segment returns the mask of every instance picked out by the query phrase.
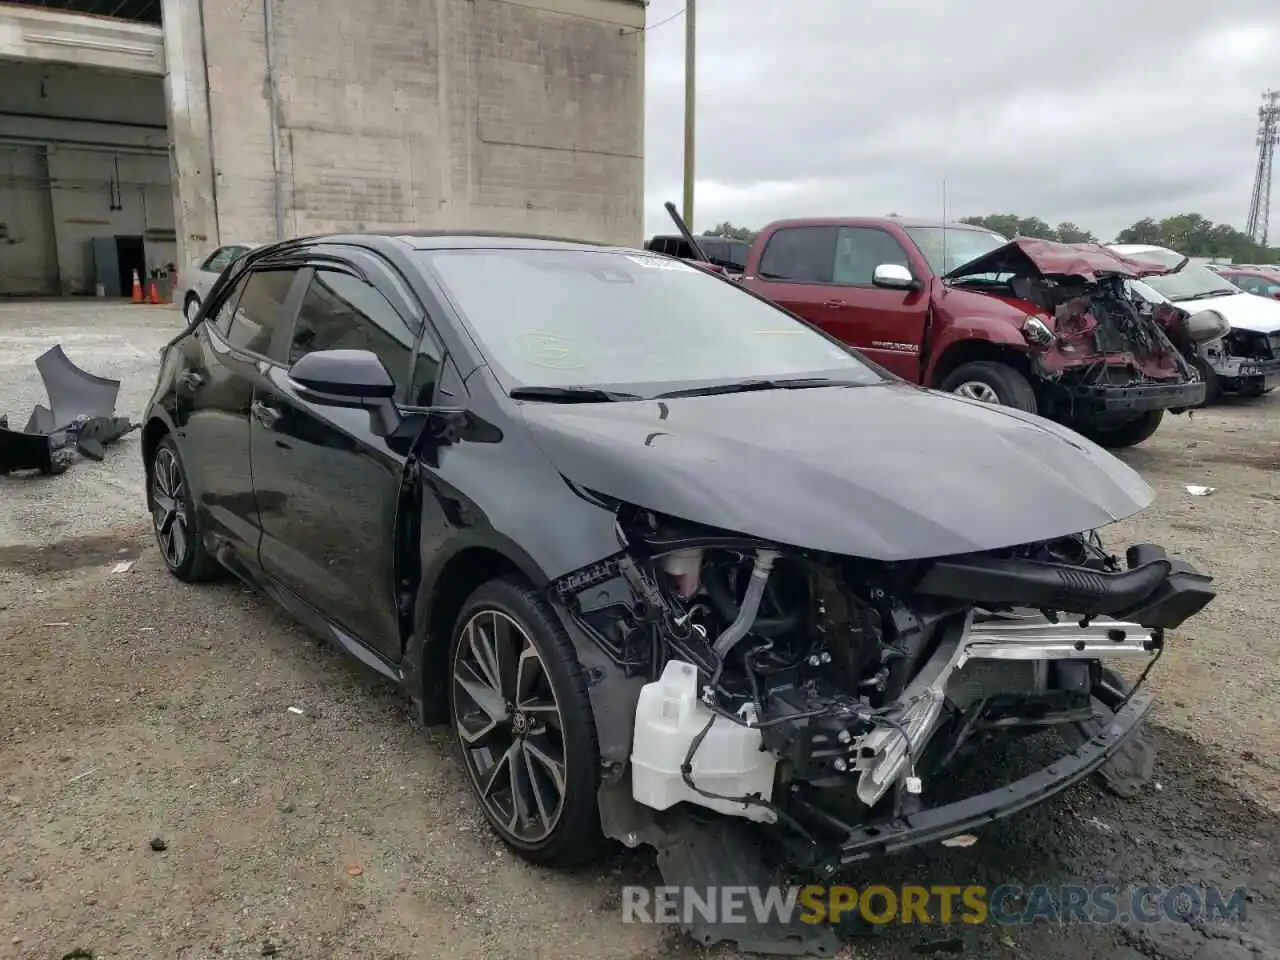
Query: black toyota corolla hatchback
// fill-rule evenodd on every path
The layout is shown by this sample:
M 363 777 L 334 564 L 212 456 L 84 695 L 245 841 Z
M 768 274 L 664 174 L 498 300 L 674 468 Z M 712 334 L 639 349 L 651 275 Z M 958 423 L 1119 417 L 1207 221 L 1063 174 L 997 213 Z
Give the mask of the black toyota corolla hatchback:
M 1211 600 L 1208 578 L 1151 543 L 1109 553 L 1095 530 L 1146 507 L 1153 493 L 1130 468 L 1068 429 L 1025 413 L 924 390 L 897 380 L 836 340 L 726 279 L 653 252 L 511 236 L 352 235 L 293 240 L 256 249 L 226 271 L 190 326 L 167 346 L 142 435 L 150 510 L 163 560 L 178 579 L 197 582 L 227 568 L 404 689 L 424 721 L 449 721 L 476 796 L 495 831 L 526 858 L 558 864 L 589 856 L 603 836 L 660 847 L 708 837 L 706 855 L 662 860 L 685 884 L 698 863 L 716 863 L 719 826 L 751 831 L 741 864 L 759 851 L 828 876 L 873 853 L 941 838 L 1028 806 L 1097 769 L 1128 790 L 1150 766 L 1138 727 L 1148 699 L 1103 660 L 1149 668 L 1164 650 L 1164 633 Z M 1071 751 L 1045 770 L 962 801 L 938 803 L 948 766 L 968 750 L 1049 726 L 1074 737 Z

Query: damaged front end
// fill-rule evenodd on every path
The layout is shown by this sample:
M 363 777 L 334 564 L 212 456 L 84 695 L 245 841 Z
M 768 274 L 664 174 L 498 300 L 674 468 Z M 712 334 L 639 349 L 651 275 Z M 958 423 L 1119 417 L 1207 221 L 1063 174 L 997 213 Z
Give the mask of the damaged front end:
M 1187 358 L 1195 353 L 1173 342 L 1168 326 L 1152 315 L 1127 287 L 1128 280 L 1171 272 L 1168 267 L 1131 260 L 1095 244 L 1065 244 L 1022 237 L 949 273 L 949 283 L 1035 307 L 1023 326 L 1032 372 L 1042 383 L 1040 412 L 1065 423 L 1118 424 L 1152 411 L 1180 412 L 1203 403 L 1206 388 L 1201 376 Z
M 1214 596 L 1208 577 L 1154 545 L 1133 546 L 1122 560 L 1107 554 L 1094 533 L 943 559 L 880 562 L 799 549 L 687 523 L 641 509 L 617 504 L 619 553 L 553 584 L 562 615 L 578 636 L 604 756 L 600 812 L 606 833 L 630 846 L 653 845 L 666 883 L 681 888 L 772 884 L 780 868 L 797 868 L 828 879 L 865 858 L 953 836 L 1036 803 L 1101 768 L 1117 792 L 1128 793 L 1150 772 L 1150 756 L 1136 730 L 1149 702 L 1138 688 L 1164 648 L 1164 633 L 1199 612 Z M 958 802 L 937 802 L 958 759 L 992 741 L 1048 730 L 1061 731 L 1075 748 L 1046 769 Z M 731 938 L 745 949 L 830 953 L 831 931 L 687 921 L 686 930 L 705 943 Z M 1131 686 L 1110 666 L 1124 661 L 1141 674 Z

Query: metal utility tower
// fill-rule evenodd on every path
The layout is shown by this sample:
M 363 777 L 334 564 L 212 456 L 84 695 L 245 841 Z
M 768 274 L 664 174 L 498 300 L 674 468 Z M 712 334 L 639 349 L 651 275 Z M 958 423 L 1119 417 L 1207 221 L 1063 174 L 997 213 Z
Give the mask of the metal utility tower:
M 1268 243 L 1268 237 L 1273 161 L 1277 144 L 1280 140 L 1280 91 L 1268 90 L 1263 95 L 1263 102 L 1258 112 L 1259 124 L 1257 141 L 1259 148 L 1257 167 L 1245 232 L 1258 244 L 1265 247 Z

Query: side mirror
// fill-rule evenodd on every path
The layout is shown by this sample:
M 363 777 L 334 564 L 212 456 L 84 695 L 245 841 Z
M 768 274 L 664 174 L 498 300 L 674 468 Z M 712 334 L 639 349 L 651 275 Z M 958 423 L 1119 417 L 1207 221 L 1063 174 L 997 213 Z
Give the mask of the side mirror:
M 367 350 L 334 349 L 318 351 L 306 354 L 293 364 L 288 375 L 297 385 L 315 396 L 316 402 L 324 403 L 328 398 L 373 402 L 392 398 L 396 391 L 394 381 L 377 355 Z M 334 405 L 366 405 L 359 403 Z
M 394 402 L 397 387 L 379 356 L 368 350 L 333 349 L 308 353 L 294 363 L 288 373 L 302 399 L 320 405 L 369 410 L 371 417 L 371 427 L 376 435 L 385 437 L 396 431 L 402 419 Z
M 880 264 L 875 269 L 873 275 L 873 285 L 882 288 L 902 290 L 912 290 L 917 288 L 918 284 L 908 267 L 897 264 Z

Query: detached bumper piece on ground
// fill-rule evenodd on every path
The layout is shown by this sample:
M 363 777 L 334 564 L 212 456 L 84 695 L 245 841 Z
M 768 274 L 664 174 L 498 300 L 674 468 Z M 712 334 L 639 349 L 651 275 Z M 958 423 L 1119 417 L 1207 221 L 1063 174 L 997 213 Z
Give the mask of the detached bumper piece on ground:
M 76 367 L 58 344 L 35 360 L 49 400 L 49 407 L 37 404 L 21 432 L 11 429 L 7 417 L 0 417 L 0 475 L 22 470 L 36 470 L 43 474 L 62 473 L 74 459 L 76 453 L 93 460 L 103 460 L 106 445 L 113 443 L 137 427 L 128 418 L 115 416 L 115 406 L 120 385 L 119 381 L 96 376 Z

